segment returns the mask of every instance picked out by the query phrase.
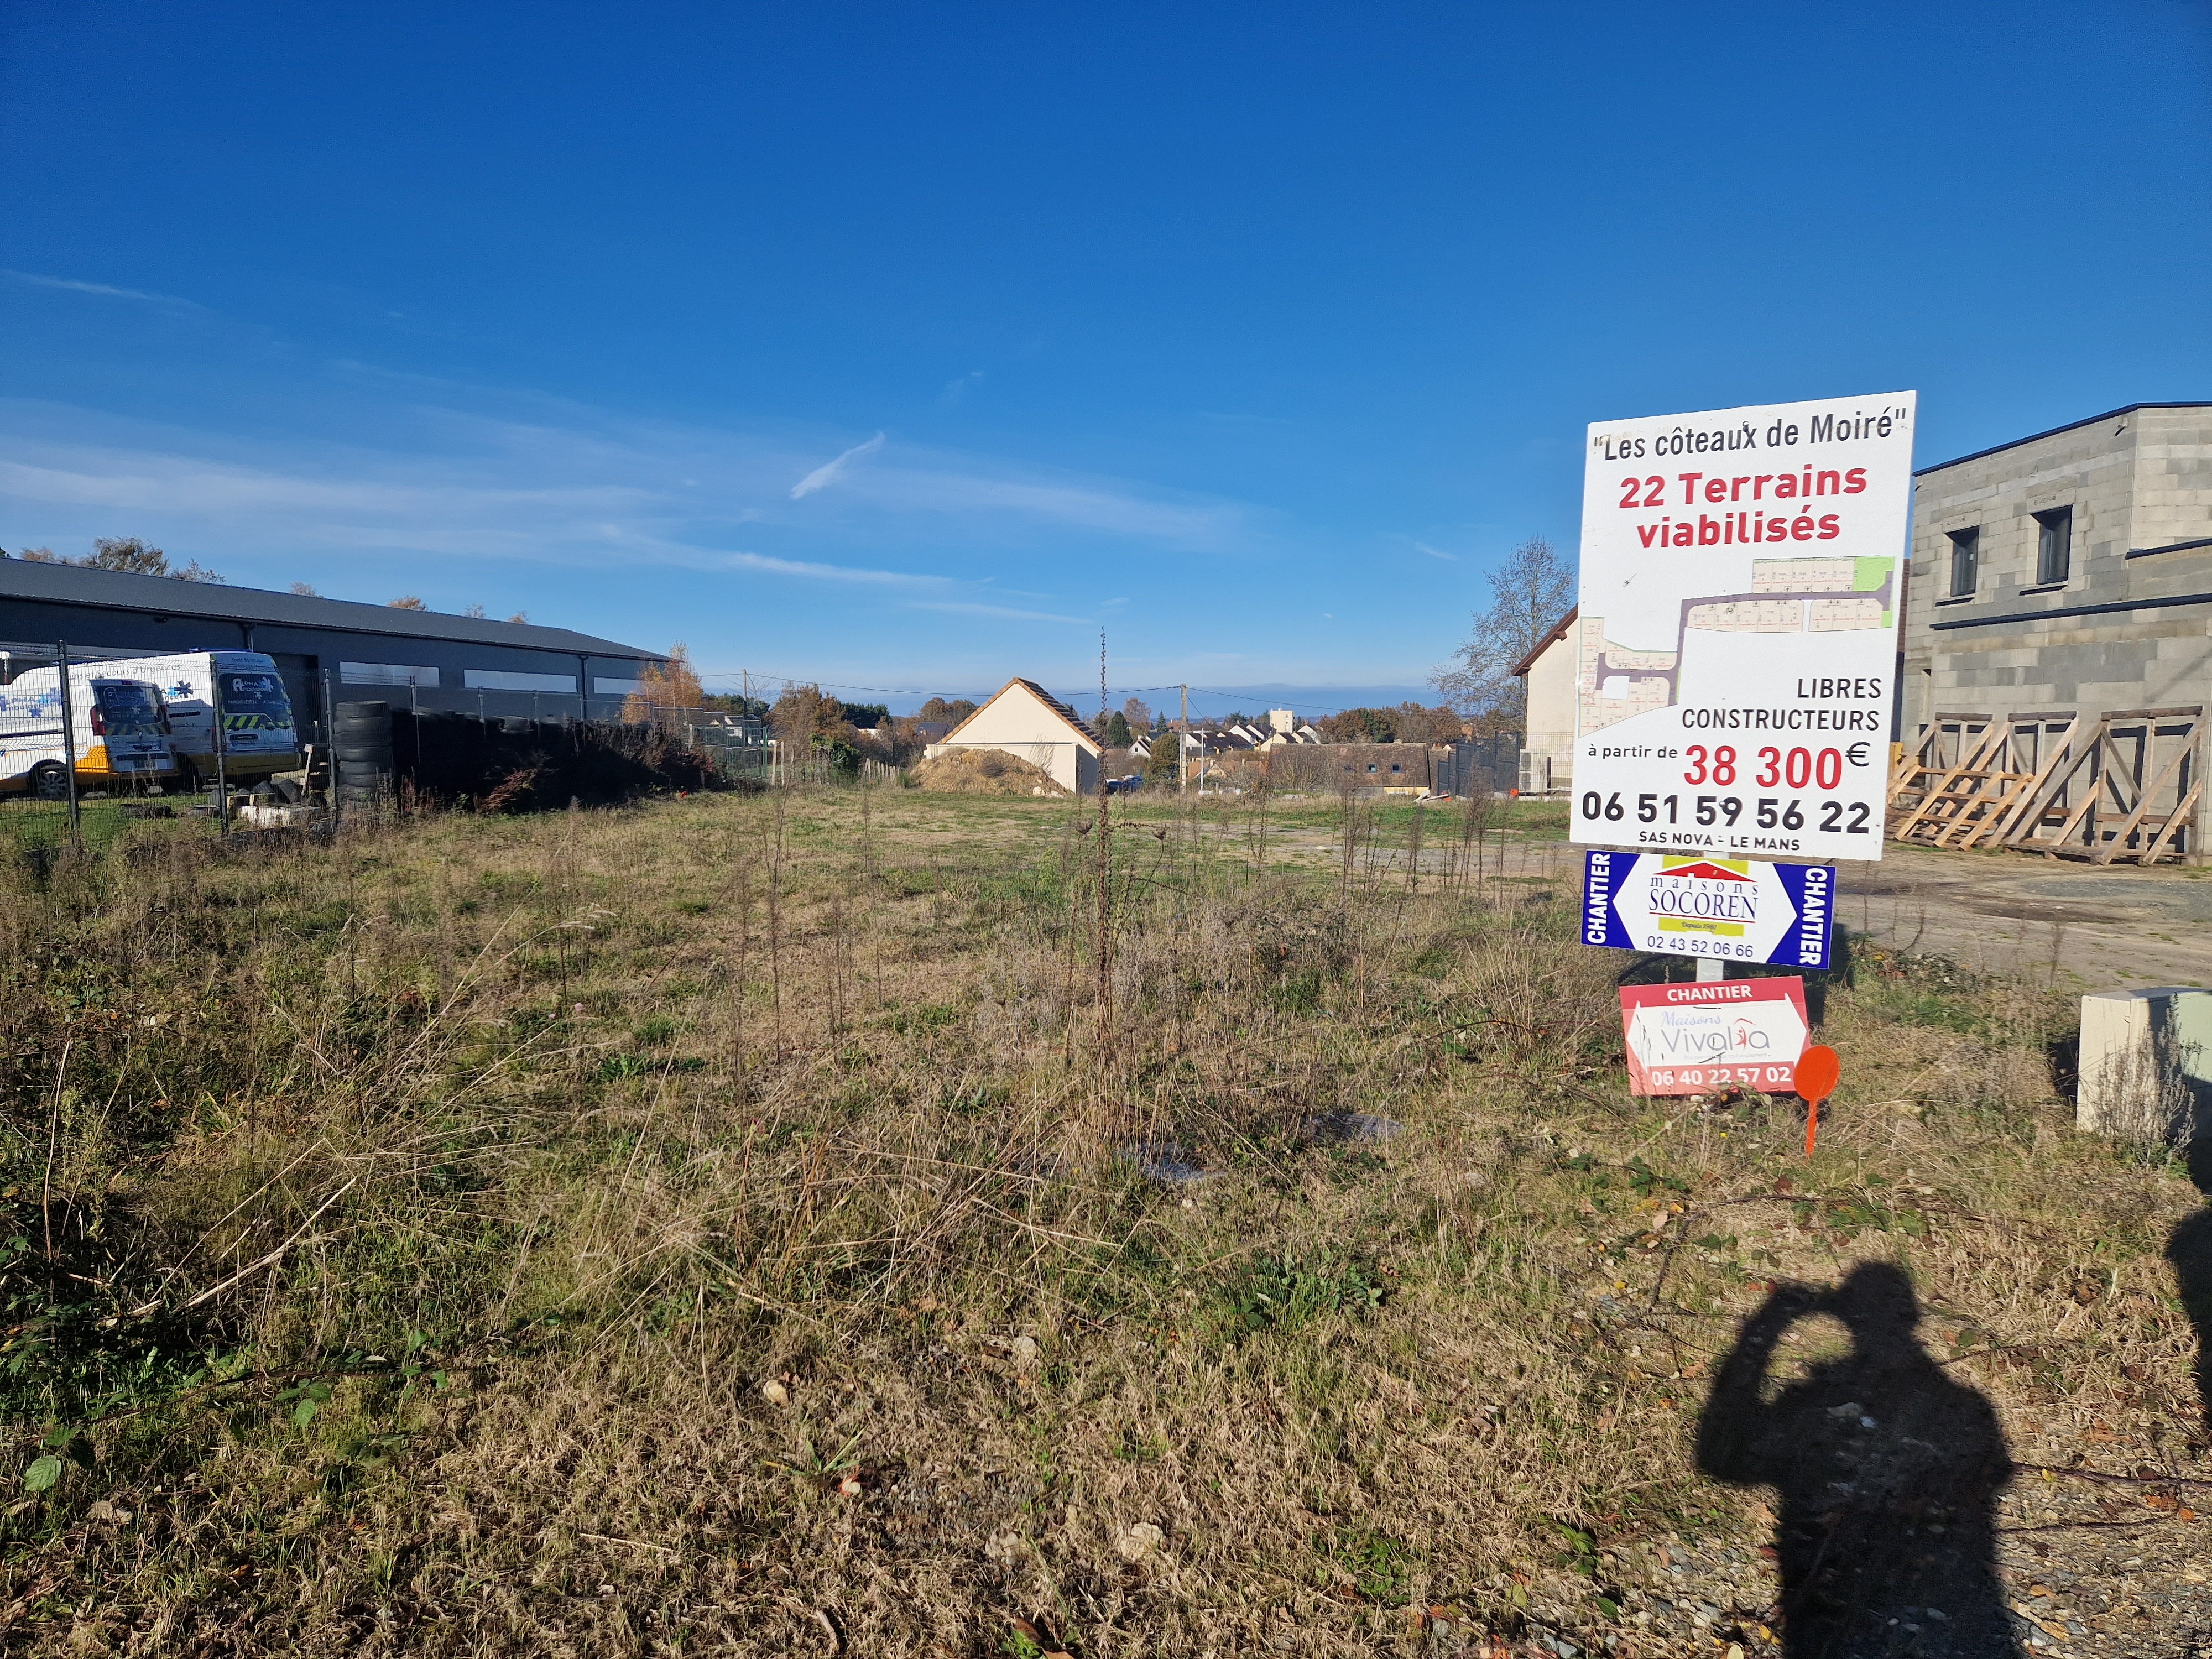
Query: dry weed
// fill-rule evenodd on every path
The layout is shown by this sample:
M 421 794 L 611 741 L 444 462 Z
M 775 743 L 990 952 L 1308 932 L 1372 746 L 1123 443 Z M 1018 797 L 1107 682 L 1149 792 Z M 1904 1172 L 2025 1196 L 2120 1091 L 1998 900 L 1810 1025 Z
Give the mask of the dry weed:
M 1086 1653 L 1448 1652 L 1470 1631 L 1644 1653 L 1762 1650 L 1763 1601 L 1698 1623 L 1645 1589 L 1685 1540 L 1729 1551 L 1756 1577 L 1757 1500 L 1699 1477 L 1690 1449 L 1707 1377 L 1771 1283 L 1893 1259 L 1916 1277 L 1931 1349 L 1995 1403 L 2021 1462 L 2115 1473 L 2122 1485 L 2024 1480 L 2008 1513 L 2057 1540 L 2124 1520 L 2141 1550 L 2188 1548 L 2179 1477 L 2204 1474 L 2191 1336 L 2160 1251 L 2192 1200 L 2179 1175 L 2073 1136 L 2049 1066 L 2063 1015 L 2035 989 L 1871 957 L 1825 993 L 1846 1080 L 1808 1166 L 1792 1103 L 1634 1101 L 1620 1081 L 1614 958 L 1577 945 L 1561 890 L 1468 859 L 1492 820 L 1420 854 L 1403 817 L 1354 803 L 1121 809 L 1106 885 L 1114 1029 L 1097 1037 L 1095 809 L 896 793 L 808 792 L 519 819 L 433 817 L 243 855 L 155 840 L 0 895 L 9 1044 L 7 1410 L 15 1470 L 50 1457 L 56 1478 L 8 1508 L 0 1606 L 11 1650 L 995 1654 L 1056 1643 Z M 1270 863 L 1269 838 L 1341 836 L 1324 869 Z

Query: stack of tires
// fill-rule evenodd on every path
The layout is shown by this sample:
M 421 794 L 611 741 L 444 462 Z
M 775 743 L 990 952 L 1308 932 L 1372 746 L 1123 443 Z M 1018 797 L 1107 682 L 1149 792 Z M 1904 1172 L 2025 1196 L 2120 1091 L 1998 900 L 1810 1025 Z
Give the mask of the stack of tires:
M 342 800 L 350 804 L 372 804 L 390 799 L 394 793 L 394 767 L 389 704 L 382 700 L 339 703 L 335 711 L 334 745 L 337 786 Z

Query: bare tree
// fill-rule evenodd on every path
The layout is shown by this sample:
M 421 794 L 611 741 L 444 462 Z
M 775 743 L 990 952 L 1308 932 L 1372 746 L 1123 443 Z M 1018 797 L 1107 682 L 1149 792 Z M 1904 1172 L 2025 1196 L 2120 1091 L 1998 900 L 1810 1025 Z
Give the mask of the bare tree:
M 118 538 L 95 538 L 93 552 L 76 559 L 59 557 L 46 548 L 26 549 L 21 556 L 27 562 L 64 564 L 137 574 L 164 576 L 190 581 L 222 585 L 223 579 L 214 571 L 201 566 L 195 558 L 182 568 L 173 568 L 163 550 L 136 537 Z
M 1542 537 L 1532 537 L 1512 550 L 1500 566 L 1486 574 L 1492 592 L 1489 607 L 1474 616 L 1470 635 L 1455 653 L 1454 660 L 1431 672 L 1431 682 L 1452 706 L 1484 727 L 1496 732 L 1518 728 L 1524 714 L 1525 686 L 1510 672 L 1562 619 L 1573 600 L 1575 574 L 1572 565 Z
M 1456 743 L 1462 736 L 1461 716 L 1448 707 L 1425 708 L 1408 699 L 1395 708 L 1353 708 L 1319 720 L 1315 727 L 1330 743 Z
M 639 672 L 636 689 L 626 696 L 619 718 L 627 722 L 650 722 L 660 718 L 662 710 L 702 708 L 705 694 L 684 643 L 678 641 L 672 646 L 665 663 L 647 663 Z
M 101 538 L 94 540 L 93 553 L 77 562 L 87 567 L 138 574 L 167 575 L 172 574 L 167 558 L 164 551 L 136 537 L 117 538 Z

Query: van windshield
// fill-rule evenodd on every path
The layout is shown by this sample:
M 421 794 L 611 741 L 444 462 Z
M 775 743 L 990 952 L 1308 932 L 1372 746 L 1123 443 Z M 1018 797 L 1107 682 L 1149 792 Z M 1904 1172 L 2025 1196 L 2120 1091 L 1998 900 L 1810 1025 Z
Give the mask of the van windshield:
M 252 723 L 258 726 L 290 727 L 294 718 L 281 678 L 274 673 L 244 671 L 224 671 L 219 676 L 222 708 L 228 724 L 237 726 L 241 717 L 257 717 Z
M 163 732 L 163 710 L 152 686 L 143 682 L 96 681 L 93 687 L 95 702 L 110 736 L 151 737 Z

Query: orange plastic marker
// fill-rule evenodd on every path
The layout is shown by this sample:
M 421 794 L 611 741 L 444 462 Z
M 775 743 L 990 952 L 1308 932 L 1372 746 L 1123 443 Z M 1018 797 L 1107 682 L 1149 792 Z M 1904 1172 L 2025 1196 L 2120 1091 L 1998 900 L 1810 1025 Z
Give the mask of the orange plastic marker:
M 1795 1067 L 1795 1089 L 1808 1107 L 1805 1151 L 1808 1158 L 1814 1154 L 1819 1104 L 1832 1093 L 1839 1079 L 1839 1057 L 1831 1047 L 1814 1046 L 1802 1050 Z

